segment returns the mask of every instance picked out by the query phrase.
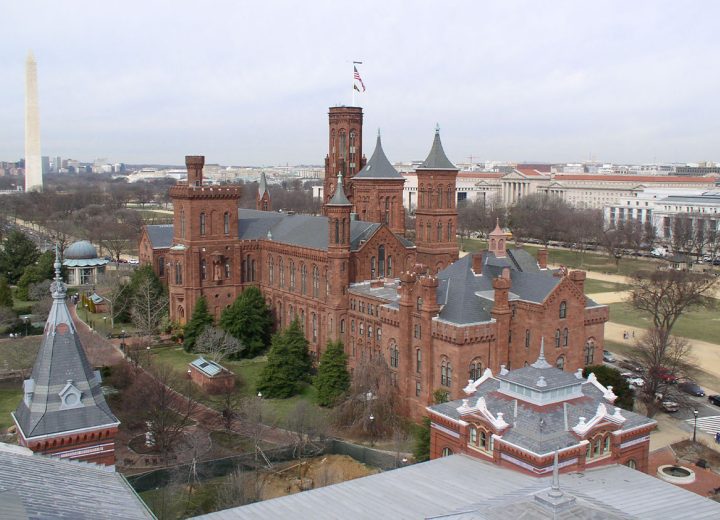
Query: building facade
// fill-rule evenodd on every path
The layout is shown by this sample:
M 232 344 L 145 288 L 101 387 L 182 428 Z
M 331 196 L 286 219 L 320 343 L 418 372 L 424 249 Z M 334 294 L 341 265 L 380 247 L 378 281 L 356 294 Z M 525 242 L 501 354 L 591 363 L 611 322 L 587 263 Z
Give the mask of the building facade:
M 461 397 L 465 379 L 489 367 L 497 371 L 501 365 L 518 367 L 537 358 L 542 338 L 554 338 L 557 346 L 547 358 L 567 371 L 598 361 L 603 345 L 603 329 L 609 310 L 584 296 L 584 272 L 559 273 L 548 270 L 543 252 L 537 260 L 523 250 L 509 248 L 507 232 L 497 228 L 490 234 L 490 250 L 458 260 L 456 183 L 458 170 L 445 155 L 437 128 L 428 158 L 417 167 L 418 191 L 414 244 L 404 237 L 403 179 L 386 158 L 379 135 L 372 158 L 366 162 L 360 154 L 362 110 L 330 110 L 330 152 L 326 161 L 328 172 L 340 165 L 337 177 L 327 176 L 323 216 L 297 215 L 261 210 L 272 206 L 262 182 L 255 210 L 238 209 L 239 188 L 231 186 L 205 186 L 202 177 L 203 157 L 187 157 L 188 181 L 170 188 L 174 206 L 174 225 L 145 226 L 139 245 L 141 263 L 151 265 L 169 289 L 171 320 L 184 324 L 192 314 L 196 300 L 203 294 L 216 319 L 248 285 L 260 287 L 279 329 L 298 319 L 317 358 L 329 340 L 343 341 L 351 369 L 368 357 L 384 356 L 408 414 L 419 419 L 437 389 L 445 390 L 452 398 Z

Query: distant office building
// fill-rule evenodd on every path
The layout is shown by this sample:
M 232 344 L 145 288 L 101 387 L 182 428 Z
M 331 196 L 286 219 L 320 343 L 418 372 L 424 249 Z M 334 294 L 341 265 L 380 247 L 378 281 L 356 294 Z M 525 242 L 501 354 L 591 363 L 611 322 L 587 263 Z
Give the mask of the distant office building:
M 41 160 L 41 164 L 42 174 L 45 175 L 49 173 L 50 173 L 51 169 L 50 157 L 48 156 L 42 156 Z

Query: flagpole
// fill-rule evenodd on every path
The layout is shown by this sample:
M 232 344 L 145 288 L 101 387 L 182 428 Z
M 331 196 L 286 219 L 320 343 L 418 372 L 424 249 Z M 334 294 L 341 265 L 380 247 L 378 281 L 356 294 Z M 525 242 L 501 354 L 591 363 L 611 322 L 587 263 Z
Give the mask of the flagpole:
M 353 60 L 352 67 L 353 65 L 352 78 L 352 105 L 350 106 L 356 106 L 355 103 L 355 84 L 354 73 L 355 67 L 355 63 Z

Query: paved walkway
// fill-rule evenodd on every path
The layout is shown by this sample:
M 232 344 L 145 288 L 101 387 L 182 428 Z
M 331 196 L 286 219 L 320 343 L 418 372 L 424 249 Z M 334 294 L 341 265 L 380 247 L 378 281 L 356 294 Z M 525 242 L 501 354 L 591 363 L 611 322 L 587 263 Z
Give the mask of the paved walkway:
M 695 481 L 690 484 L 681 485 L 675 484 L 679 487 L 705 497 L 713 495 L 713 491 L 720 486 L 720 475 L 709 469 L 704 469 L 696 466 L 693 461 L 680 461 L 677 456 L 670 446 L 661 449 L 651 452 L 649 458 L 648 473 L 652 476 L 656 476 L 658 467 L 662 465 L 674 464 L 679 463 L 695 472 Z

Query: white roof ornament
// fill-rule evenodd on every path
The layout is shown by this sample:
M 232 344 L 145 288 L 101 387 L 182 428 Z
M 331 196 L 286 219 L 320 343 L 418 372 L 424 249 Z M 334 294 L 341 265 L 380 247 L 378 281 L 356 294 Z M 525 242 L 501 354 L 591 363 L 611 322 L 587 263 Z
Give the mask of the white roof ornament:
M 610 403 L 614 403 L 617 398 L 613 391 L 611 386 L 606 387 L 600 383 L 594 373 L 590 373 L 587 379 L 587 382 L 594 385 L 597 388 L 603 393 L 603 397 Z
M 544 354 L 544 335 L 541 339 L 540 353 L 538 358 L 531 366 L 535 368 L 542 369 L 553 368 L 546 360 Z
M 480 378 L 473 382 L 470 379 L 467 386 L 463 390 L 466 394 L 471 395 L 475 393 L 480 385 L 489 379 L 493 377 L 491 369 L 487 367 Z

